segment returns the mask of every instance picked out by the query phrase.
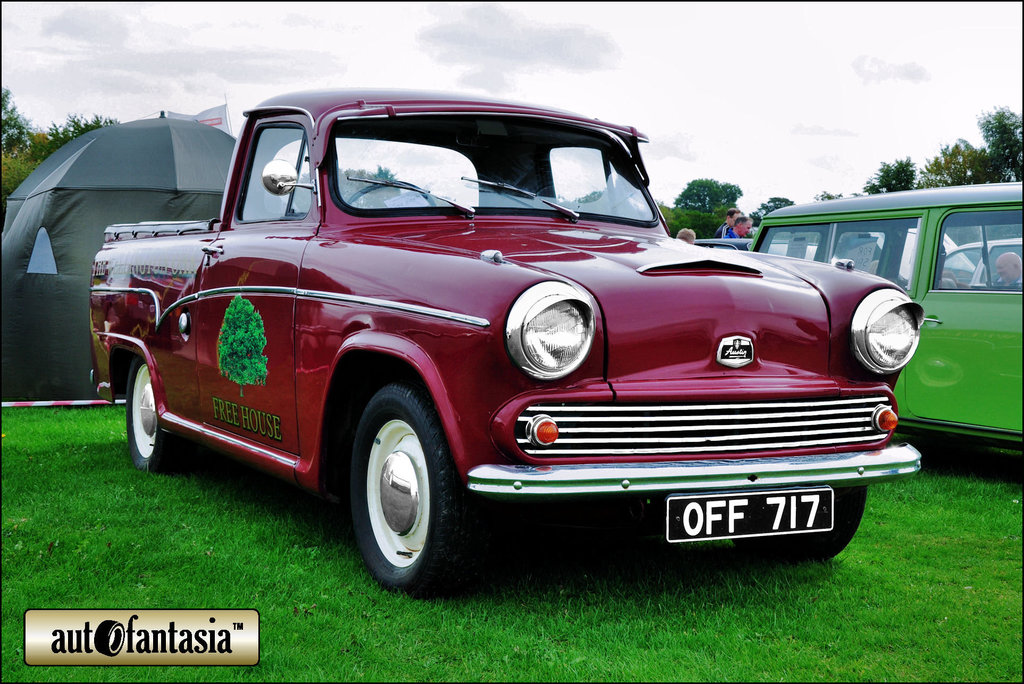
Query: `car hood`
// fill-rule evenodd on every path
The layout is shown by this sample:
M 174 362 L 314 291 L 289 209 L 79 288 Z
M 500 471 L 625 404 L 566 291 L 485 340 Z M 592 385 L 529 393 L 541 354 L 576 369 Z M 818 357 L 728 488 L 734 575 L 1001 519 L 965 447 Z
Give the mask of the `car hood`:
M 501 252 L 502 267 L 531 269 L 540 279 L 568 279 L 591 292 L 597 303 L 607 346 L 606 372 L 609 380 L 628 381 L 664 380 L 702 376 L 767 375 L 827 375 L 829 347 L 829 310 L 818 289 L 796 275 L 745 253 L 694 246 L 663 236 L 648 236 L 626 231 L 618 233 L 583 226 L 490 226 L 479 218 L 468 230 L 425 229 L 421 223 L 415 230 L 389 232 L 386 240 L 399 242 L 403 247 L 456 252 L 479 259 L 483 253 Z M 716 352 L 726 337 L 747 336 L 754 346 L 754 362 L 741 368 L 730 368 L 716 361 Z

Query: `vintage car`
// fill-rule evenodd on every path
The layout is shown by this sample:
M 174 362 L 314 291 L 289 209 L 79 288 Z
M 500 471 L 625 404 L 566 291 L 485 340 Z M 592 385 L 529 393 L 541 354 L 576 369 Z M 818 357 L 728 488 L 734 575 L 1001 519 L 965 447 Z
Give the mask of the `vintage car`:
M 674 542 L 731 539 L 751 550 L 797 559 L 829 559 L 847 546 L 862 519 L 867 485 L 912 475 L 921 467 L 917 449 L 889 443 L 899 420 L 892 387 L 917 346 L 921 308 L 885 279 L 822 264 L 700 248 L 671 239 L 648 189 L 638 130 L 554 109 L 444 94 L 380 90 L 338 90 L 281 95 L 252 108 L 238 140 L 219 219 L 110 226 L 94 264 L 91 297 L 95 385 L 103 398 L 126 397 L 127 444 L 136 468 L 152 471 L 170 469 L 186 439 L 348 506 L 358 546 L 371 575 L 384 587 L 422 597 L 457 590 L 478 574 L 493 524 L 542 510 L 548 521 L 629 522 Z
M 918 190 L 840 199 L 781 208 L 765 216 L 752 249 L 758 253 L 782 254 L 829 263 L 841 262 L 857 270 L 878 274 L 905 288 L 911 298 L 923 306 L 925 313 L 919 348 L 897 383 L 896 394 L 901 410 L 900 431 L 929 438 L 1022 449 L 1022 335 L 1021 255 L 1022 241 L 1022 183 L 1007 183 Z M 1016 272 L 1004 282 L 1000 277 L 1000 267 Z

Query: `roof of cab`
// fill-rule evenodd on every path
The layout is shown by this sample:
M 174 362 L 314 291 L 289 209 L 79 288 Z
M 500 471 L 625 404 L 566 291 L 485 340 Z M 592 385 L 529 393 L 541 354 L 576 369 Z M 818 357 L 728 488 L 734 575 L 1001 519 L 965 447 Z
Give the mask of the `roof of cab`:
M 434 113 L 503 114 L 549 118 L 612 130 L 620 134 L 646 140 L 645 136 L 632 127 L 612 124 L 564 110 L 490 98 L 433 91 L 389 89 L 357 89 L 353 88 L 303 91 L 279 95 L 262 102 L 251 110 L 244 112 L 246 116 L 254 112 L 280 110 L 298 110 L 307 114 L 318 124 L 325 118 L 332 118 L 350 113 L 357 115 L 371 115 L 378 112 L 382 115 L 391 116 Z
M 1022 183 L 1013 183 L 983 184 L 913 190 L 837 199 L 789 206 L 777 209 L 764 217 L 772 219 L 824 214 L 830 214 L 950 206 L 1022 202 Z

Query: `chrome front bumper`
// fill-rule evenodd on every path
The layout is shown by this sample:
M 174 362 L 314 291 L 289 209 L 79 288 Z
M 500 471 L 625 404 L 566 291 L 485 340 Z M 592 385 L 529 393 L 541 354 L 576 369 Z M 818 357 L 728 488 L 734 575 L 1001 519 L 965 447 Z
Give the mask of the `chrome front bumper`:
M 484 465 L 473 468 L 468 475 L 468 489 L 488 498 L 510 500 L 536 500 L 595 495 L 654 495 L 700 491 L 823 485 L 850 487 L 883 482 L 916 474 L 921 468 L 921 453 L 908 443 L 877 450 L 847 453 L 786 457 L 704 460 L 668 462 L 603 464 L 570 464 L 546 466 L 512 465 Z

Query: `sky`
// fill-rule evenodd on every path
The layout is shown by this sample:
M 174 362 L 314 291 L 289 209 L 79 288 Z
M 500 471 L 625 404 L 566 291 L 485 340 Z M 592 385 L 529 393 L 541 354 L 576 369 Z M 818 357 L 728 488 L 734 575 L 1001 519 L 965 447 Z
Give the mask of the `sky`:
M 749 213 L 774 196 L 809 203 L 821 192 L 849 195 L 860 191 L 882 164 L 910 158 L 919 168 L 958 138 L 983 146 L 977 118 L 1002 106 L 1022 112 L 1022 2 L 830 3 L 657 2 L 329 3 L 46 3 L 2 2 L 2 84 L 12 92 L 17 109 L 38 128 L 64 122 L 69 114 L 107 116 L 123 122 L 156 116 L 162 110 L 191 114 L 226 103 L 234 135 L 242 129 L 245 111 L 279 94 L 326 87 L 418 88 L 490 96 L 559 108 L 640 130 L 651 142 L 642 148 L 655 199 L 669 206 L 692 179 L 709 178 L 741 187 L 740 208 Z

